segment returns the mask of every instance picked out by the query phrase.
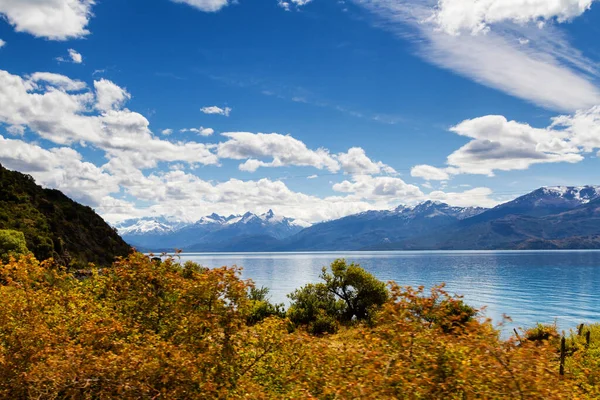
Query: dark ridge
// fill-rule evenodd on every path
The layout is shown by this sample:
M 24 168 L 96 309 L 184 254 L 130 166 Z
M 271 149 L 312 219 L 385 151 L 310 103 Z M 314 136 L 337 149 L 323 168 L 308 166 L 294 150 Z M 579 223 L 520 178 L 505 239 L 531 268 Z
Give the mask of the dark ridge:
M 6 169 L 0 164 L 0 229 L 9 229 L 23 232 L 29 249 L 38 259 L 43 260 L 52 257 L 64 264 L 77 268 L 84 268 L 90 262 L 100 266 L 109 266 L 117 256 L 127 256 L 132 248 L 98 215 L 89 207 L 81 205 L 70 199 L 58 190 L 45 189 L 37 185 L 31 176 Z

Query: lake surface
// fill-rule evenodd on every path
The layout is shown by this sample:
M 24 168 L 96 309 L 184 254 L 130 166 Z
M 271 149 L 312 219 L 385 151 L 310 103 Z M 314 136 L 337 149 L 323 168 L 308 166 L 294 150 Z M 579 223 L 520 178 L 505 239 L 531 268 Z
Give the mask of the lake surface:
M 334 252 L 302 253 L 222 253 L 182 254 L 182 261 L 193 260 L 207 267 L 231 266 L 235 265 L 243 267 L 243 277 L 254 280 L 258 286 L 269 287 L 272 301 L 288 303 L 287 294 L 307 283 L 318 282 L 321 269 L 339 257 L 357 263 L 383 281 L 394 281 L 401 285 L 430 287 L 444 282 L 449 292 L 463 295 L 468 304 L 478 307 L 486 307 L 484 313 L 496 323 L 501 322 L 505 313 L 513 319 L 503 327 L 504 334 L 511 332 L 513 327 L 528 327 L 538 322 L 547 323 L 557 322 L 560 329 L 568 330 L 581 323 L 600 322 L 600 251 L 432 251 L 427 252 Z

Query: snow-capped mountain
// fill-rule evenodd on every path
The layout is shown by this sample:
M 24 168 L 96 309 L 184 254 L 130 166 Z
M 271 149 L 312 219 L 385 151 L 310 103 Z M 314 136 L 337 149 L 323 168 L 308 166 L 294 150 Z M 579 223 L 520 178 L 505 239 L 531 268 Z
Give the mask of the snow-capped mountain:
M 114 226 L 122 236 L 131 235 L 149 235 L 147 234 L 162 235 L 172 233 L 180 227 L 185 225 L 185 223 L 177 221 L 170 221 L 163 217 L 146 217 L 142 218 L 125 220 Z
M 192 249 L 202 249 L 221 246 L 228 241 L 244 237 L 261 236 L 268 237 L 278 240 L 284 239 L 311 225 L 305 221 L 279 216 L 270 210 L 267 212 L 259 215 L 248 212 L 242 215 L 221 216 L 215 213 L 201 218 L 197 221 L 190 223 L 170 220 L 164 217 L 132 219 L 119 223 L 116 227 L 125 240 L 134 246 L 148 250 L 167 250 L 175 248 Z
M 521 204 L 528 203 L 537 206 L 552 204 L 567 204 L 570 206 L 576 206 L 585 204 L 600 197 L 600 186 L 580 186 L 576 187 L 564 186 L 557 186 L 553 187 L 544 187 L 534 191 L 513 201 L 515 203 Z
M 486 208 L 476 207 L 456 207 L 437 201 L 433 201 L 429 200 L 412 207 L 406 206 L 400 206 L 394 210 L 400 214 L 409 218 L 413 218 L 424 217 L 428 218 L 441 217 L 448 217 L 455 218 L 459 220 L 465 219 L 479 214 L 487 210 Z
M 287 239 L 282 246 L 282 250 L 357 250 L 382 243 L 396 242 L 412 236 L 424 234 L 432 230 L 442 228 L 484 212 L 487 209 L 468 207 L 453 207 L 441 202 L 427 201 L 414 206 L 400 206 L 392 210 L 374 211 L 368 211 L 339 219 L 316 224 Z
M 499 218 L 508 215 L 523 215 L 537 217 L 554 214 L 561 212 L 570 210 L 588 203 L 593 200 L 600 198 L 600 186 L 557 186 L 555 187 L 543 187 L 527 194 L 519 197 L 514 200 L 501 204 L 474 218 L 472 222 Z
M 117 226 L 126 241 L 143 250 L 172 250 L 178 247 L 187 251 L 270 251 L 390 249 L 478 249 L 525 248 L 536 246 L 575 246 L 582 235 L 586 237 L 587 243 L 600 243 L 600 186 L 584 186 L 576 187 L 558 186 L 541 188 L 518 198 L 490 209 L 474 207 L 455 207 L 440 202 L 428 201 L 412 206 L 400 206 L 394 209 L 381 211 L 373 210 L 313 225 L 309 223 L 277 215 L 270 210 L 262 214 L 246 213 L 242 215 L 223 216 L 216 214 L 206 216 L 193 223 L 185 223 L 161 217 L 125 221 Z

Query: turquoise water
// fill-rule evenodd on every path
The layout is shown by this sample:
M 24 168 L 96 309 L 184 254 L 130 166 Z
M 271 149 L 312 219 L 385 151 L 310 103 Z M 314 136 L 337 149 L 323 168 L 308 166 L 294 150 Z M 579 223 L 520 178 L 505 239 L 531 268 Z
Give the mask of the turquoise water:
M 192 260 L 208 267 L 239 265 L 244 268 L 242 277 L 254 280 L 258 286 L 268 286 L 273 301 L 287 303 L 286 295 L 304 284 L 317 281 L 322 267 L 339 257 L 358 263 L 381 280 L 388 281 L 392 280 L 402 285 L 430 287 L 445 282 L 448 291 L 464 296 L 467 303 L 477 307 L 486 307 L 483 313 L 497 323 L 502 322 L 504 313 L 513 319 L 503 327 L 503 332 L 511 332 L 513 327 L 528 327 L 538 322 L 547 323 L 556 322 L 560 329 L 568 330 L 580 323 L 600 322 L 600 251 L 436 251 L 432 252 L 360 252 L 276 253 L 226 253 L 182 254 L 182 260 Z

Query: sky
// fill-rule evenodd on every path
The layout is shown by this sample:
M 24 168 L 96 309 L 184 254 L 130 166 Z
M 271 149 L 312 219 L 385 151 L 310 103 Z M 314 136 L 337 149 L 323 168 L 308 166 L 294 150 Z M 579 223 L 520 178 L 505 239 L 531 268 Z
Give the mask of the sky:
M 44 187 L 57 188 L 76 200 L 93 208 L 111 223 L 136 217 L 161 216 L 191 222 L 214 212 L 225 215 L 267 211 L 315 223 L 373 209 L 387 209 L 432 199 L 453 205 L 491 207 L 543 186 L 600 184 L 600 4 L 594 0 L 55 0 L 0 0 L 0 164 L 31 175 Z

